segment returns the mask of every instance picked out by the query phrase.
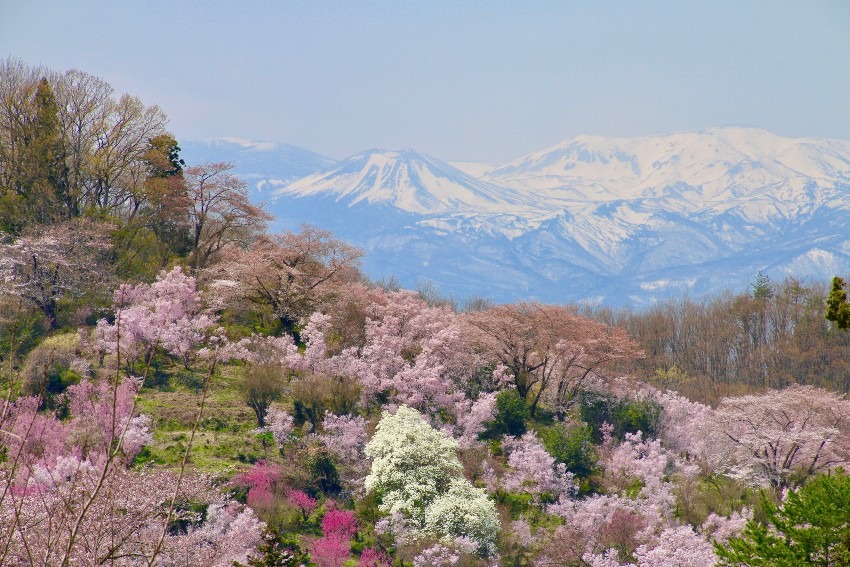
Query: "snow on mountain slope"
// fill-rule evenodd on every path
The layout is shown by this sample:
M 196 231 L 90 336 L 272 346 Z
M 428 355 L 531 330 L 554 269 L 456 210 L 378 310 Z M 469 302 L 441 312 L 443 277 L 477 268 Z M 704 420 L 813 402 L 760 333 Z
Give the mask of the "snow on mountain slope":
M 304 221 L 332 229 L 339 237 L 366 248 L 365 269 L 374 278 L 396 275 L 405 286 L 414 287 L 423 279 L 434 281 L 442 291 L 460 297 L 478 295 L 501 301 L 532 299 L 557 302 L 592 299 L 611 304 L 642 304 L 683 291 L 695 296 L 729 287 L 744 289 L 760 269 L 779 279 L 785 275 L 822 279 L 850 269 L 850 142 L 816 139 L 788 139 L 757 128 L 732 127 L 622 140 L 582 135 L 504 165 L 449 163 L 409 150 L 370 150 L 286 184 L 279 184 L 269 208 L 288 229 Z
M 351 205 L 363 202 L 371 204 L 388 204 L 403 211 L 425 215 L 466 211 L 491 212 L 510 212 L 516 209 L 525 209 L 533 205 L 533 201 L 516 191 L 499 187 L 475 178 L 444 162 L 409 149 L 397 150 L 384 150 L 374 149 L 353 156 L 323 171 L 298 180 L 279 189 L 277 195 L 305 197 L 323 194 L 330 195 Z
M 448 161 L 446 163 L 467 174 L 477 178 L 480 178 L 491 171 L 501 166 L 501 164 L 490 162 L 460 161 Z
M 490 171 L 483 177 L 489 182 L 528 191 L 553 202 L 575 200 L 592 201 L 649 198 L 683 201 L 691 212 L 708 206 L 721 212 L 741 198 L 748 198 L 761 190 L 779 194 L 789 181 L 804 179 L 825 187 L 850 178 L 850 142 L 808 139 L 788 139 L 757 128 L 727 127 L 696 132 L 637 138 L 614 139 L 585 136 L 573 138 Z

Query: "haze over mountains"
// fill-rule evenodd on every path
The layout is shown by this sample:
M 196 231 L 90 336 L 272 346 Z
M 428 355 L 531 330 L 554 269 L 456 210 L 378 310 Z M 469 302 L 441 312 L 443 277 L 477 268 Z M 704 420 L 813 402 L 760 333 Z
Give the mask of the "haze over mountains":
M 850 271 L 850 142 L 821 139 L 788 139 L 755 127 L 727 127 L 695 132 L 636 138 L 576 137 L 506 164 L 450 163 L 411 150 L 369 150 L 337 162 L 293 146 L 230 140 L 184 143 L 184 155 L 190 162 L 231 160 L 278 218 L 278 227 L 294 228 L 302 221 L 331 229 L 341 238 L 367 249 L 364 268 L 374 279 L 396 275 L 404 286 L 415 287 L 422 279 L 434 283 L 441 292 L 462 298 L 475 295 L 502 301 L 533 298 L 551 302 L 590 300 L 616 305 L 641 305 L 666 296 L 686 293 L 697 296 L 727 288 L 743 289 L 761 269 L 776 280 L 788 275 L 818 280 Z

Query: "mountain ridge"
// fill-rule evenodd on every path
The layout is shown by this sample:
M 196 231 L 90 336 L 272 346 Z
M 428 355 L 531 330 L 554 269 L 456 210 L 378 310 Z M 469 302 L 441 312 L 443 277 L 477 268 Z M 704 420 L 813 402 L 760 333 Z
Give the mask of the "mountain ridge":
M 850 224 L 850 142 L 812 138 L 786 138 L 758 128 L 737 126 L 637 138 L 575 137 L 495 167 L 472 163 L 466 173 L 449 163 L 413 150 L 367 150 L 276 187 L 269 209 L 291 228 L 295 209 L 300 220 L 335 229 L 339 236 L 367 249 L 365 267 L 372 277 L 398 276 L 405 285 L 414 286 L 421 278 L 432 281 L 448 294 L 485 296 L 501 301 L 529 298 L 559 302 L 590 298 L 607 303 L 646 304 L 674 293 L 709 294 L 725 287 L 742 288 L 762 269 L 777 277 L 793 275 L 820 279 L 850 269 L 850 237 L 844 233 Z

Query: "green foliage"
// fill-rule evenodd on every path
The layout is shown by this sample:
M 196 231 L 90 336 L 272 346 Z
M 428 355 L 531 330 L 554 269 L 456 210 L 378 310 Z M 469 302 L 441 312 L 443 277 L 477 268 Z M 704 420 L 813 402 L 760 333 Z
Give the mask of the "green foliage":
M 534 496 L 529 493 L 523 493 L 501 492 L 497 493 L 497 499 L 499 503 L 508 509 L 512 518 L 516 519 L 526 515 L 529 511 L 534 510 Z
M 337 494 L 341 489 L 340 480 L 336 465 L 333 460 L 329 452 L 323 448 L 314 448 L 308 455 L 306 462 L 306 467 L 310 474 L 313 484 L 318 490 L 327 494 Z
M 827 304 L 826 319 L 835 322 L 839 329 L 846 330 L 850 327 L 850 304 L 847 299 L 847 294 L 845 290 L 846 284 L 842 278 L 836 276 L 832 280 L 831 290 L 827 299 Z
M 259 555 L 248 558 L 248 567 L 288 567 L 309 564 L 308 556 L 300 545 L 300 539 L 297 534 L 289 533 L 279 533 L 273 530 L 267 529 L 263 535 L 264 543 L 259 546 Z
M 690 380 L 687 373 L 676 365 L 674 364 L 666 369 L 657 369 L 649 382 L 663 390 L 672 390 L 677 391 Z
M 207 503 L 185 500 L 175 502 L 175 513 L 174 518 L 169 524 L 167 529 L 170 535 L 178 535 L 187 533 L 189 529 L 201 524 L 205 520 L 208 507 Z
M 575 474 L 578 479 L 586 479 L 593 475 L 598 469 L 598 457 L 596 449 L 593 443 L 593 433 L 589 425 L 585 423 L 579 423 L 568 425 L 560 422 L 550 427 L 543 429 L 538 432 L 542 442 L 548 453 L 554 457 L 557 462 L 564 463 L 569 471 Z
M 753 298 L 758 300 L 761 299 L 769 299 L 773 297 L 774 293 L 770 278 L 768 275 L 761 271 L 759 271 L 754 282 L 751 286 L 753 290 Z
M 530 412 L 527 401 L 519 395 L 515 389 L 503 390 L 498 394 L 496 400 L 497 412 L 492 424 L 489 429 L 484 433 L 485 437 L 491 437 L 505 434 L 518 437 L 524 434 L 526 430 L 526 422 L 530 417 Z
M 67 387 L 80 381 L 81 377 L 78 373 L 69 368 L 75 357 L 75 352 L 78 347 L 78 338 L 76 334 L 62 334 L 49 337 L 43 341 L 29 353 L 21 370 L 24 391 L 27 395 L 40 396 L 47 407 L 55 408 L 55 397 L 65 391 Z
M 579 409 L 581 419 L 591 427 L 594 442 L 601 442 L 601 425 L 606 422 L 614 426 L 613 434 L 616 439 L 622 441 L 626 433 L 635 433 L 641 430 L 646 438 L 656 438 L 660 425 L 661 406 L 656 402 L 649 400 L 642 400 L 623 398 L 619 398 L 609 395 L 590 392 L 583 392 L 579 398 Z
M 766 518 L 766 524 L 751 519 L 740 537 L 731 538 L 726 545 L 716 544 L 716 551 L 721 560 L 721 565 L 733 566 L 772 567 L 794 567 L 803 565 L 832 566 L 850 565 L 850 477 L 839 469 L 836 473 L 816 477 L 799 489 L 789 493 L 784 503 L 780 507 L 763 497 L 762 508 Z

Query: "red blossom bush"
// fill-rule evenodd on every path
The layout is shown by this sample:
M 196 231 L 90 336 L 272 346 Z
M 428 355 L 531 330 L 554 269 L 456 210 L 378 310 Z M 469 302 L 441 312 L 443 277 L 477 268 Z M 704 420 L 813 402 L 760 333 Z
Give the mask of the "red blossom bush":
M 287 501 L 292 505 L 298 508 L 301 512 L 304 521 L 306 521 L 308 516 L 317 508 L 318 504 L 317 500 L 311 497 L 303 491 L 291 489 L 287 491 Z
M 272 506 L 275 501 L 274 487 L 281 480 L 281 471 L 279 466 L 275 465 L 269 465 L 264 461 L 260 461 L 255 464 L 247 471 L 237 476 L 235 480 L 236 484 L 243 486 L 248 488 L 247 501 L 248 505 L 254 508 L 266 508 Z

